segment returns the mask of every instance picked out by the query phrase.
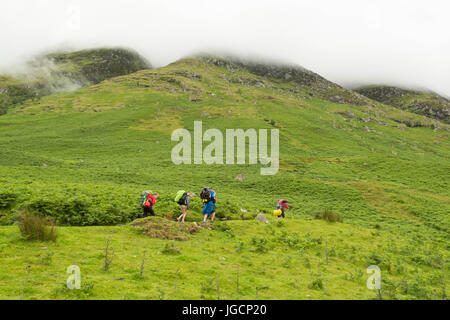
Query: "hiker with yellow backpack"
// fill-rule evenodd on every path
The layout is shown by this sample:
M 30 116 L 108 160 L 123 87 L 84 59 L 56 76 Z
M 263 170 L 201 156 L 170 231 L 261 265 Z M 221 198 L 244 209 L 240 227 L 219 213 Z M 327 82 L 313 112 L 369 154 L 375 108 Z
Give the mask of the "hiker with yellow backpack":
M 279 199 L 278 199 L 276 207 L 276 210 L 274 210 L 274 215 L 278 217 L 278 218 L 282 217 L 284 220 L 285 216 L 285 209 L 289 209 L 291 208 L 287 205 L 288 201 L 289 200 Z
M 178 222 L 180 222 L 184 223 L 187 212 L 191 198 L 192 198 L 196 195 L 195 194 L 191 192 L 188 193 L 183 190 L 179 190 L 181 191 L 178 191 L 174 199 L 176 203 L 180 205 L 181 213 L 181 214 L 177 219 Z

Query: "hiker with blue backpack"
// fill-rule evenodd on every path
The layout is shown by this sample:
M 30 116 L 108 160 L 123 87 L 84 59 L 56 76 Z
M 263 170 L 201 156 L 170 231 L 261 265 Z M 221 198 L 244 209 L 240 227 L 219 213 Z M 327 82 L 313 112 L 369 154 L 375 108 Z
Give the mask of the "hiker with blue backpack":
M 183 190 L 179 190 L 181 191 L 178 191 L 175 197 L 175 202 L 180 205 L 181 213 L 181 214 L 177 219 L 178 222 L 180 222 L 184 223 L 187 212 L 191 198 L 192 198 L 196 195 L 191 192 L 188 193 Z
M 203 223 L 204 226 L 206 223 L 207 218 L 211 216 L 211 222 L 213 223 L 215 218 L 216 202 L 216 193 L 215 189 L 204 187 L 201 192 L 200 194 L 200 198 L 201 198 L 204 205 L 202 212 L 204 216 Z

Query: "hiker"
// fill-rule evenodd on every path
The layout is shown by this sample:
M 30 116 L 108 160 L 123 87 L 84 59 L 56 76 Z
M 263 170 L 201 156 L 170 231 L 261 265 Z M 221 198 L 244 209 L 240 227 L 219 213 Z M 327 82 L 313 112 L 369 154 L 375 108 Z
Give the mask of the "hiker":
M 179 191 L 178 190 L 175 200 L 180 206 L 181 211 L 181 215 L 177 218 L 177 221 L 180 222 L 184 223 L 187 212 L 191 198 L 192 198 L 196 195 L 195 194 L 191 192 L 188 193 L 183 190 Z
M 203 223 L 204 226 L 206 223 L 207 218 L 211 216 L 211 222 L 213 223 L 215 218 L 216 200 L 216 193 L 215 189 L 204 187 L 201 192 L 200 196 L 204 205 L 202 212 L 204 216 Z
M 281 214 L 277 217 L 280 218 L 281 216 L 284 220 L 285 216 L 285 209 L 289 209 L 291 208 L 287 205 L 288 201 L 289 200 L 279 199 L 278 200 L 276 207 L 277 210 L 281 210 Z
M 143 192 L 144 199 L 145 199 L 143 203 L 143 217 L 147 217 L 150 213 L 151 216 L 155 216 L 155 214 L 153 210 L 153 206 L 156 202 L 156 200 L 159 196 L 159 194 L 157 193 L 153 193 L 152 195 L 151 191 L 147 192 Z M 142 194 L 141 197 L 142 199 Z

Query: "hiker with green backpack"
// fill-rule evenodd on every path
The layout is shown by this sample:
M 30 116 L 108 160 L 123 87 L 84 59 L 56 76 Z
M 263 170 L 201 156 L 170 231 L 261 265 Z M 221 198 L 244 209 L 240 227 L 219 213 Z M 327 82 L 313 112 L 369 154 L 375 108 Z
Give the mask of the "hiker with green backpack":
M 184 223 L 187 212 L 191 198 L 192 198 L 196 195 L 191 192 L 188 193 L 183 190 L 179 190 L 181 191 L 178 191 L 174 199 L 176 203 L 180 205 L 181 213 L 181 214 L 177 219 L 178 222 L 180 222 Z

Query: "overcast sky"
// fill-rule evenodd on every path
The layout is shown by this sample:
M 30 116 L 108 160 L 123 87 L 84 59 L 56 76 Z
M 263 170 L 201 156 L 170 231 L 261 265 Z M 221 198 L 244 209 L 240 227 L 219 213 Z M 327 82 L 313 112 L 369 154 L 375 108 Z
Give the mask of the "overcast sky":
M 303 66 L 343 85 L 378 83 L 400 84 L 425 87 L 450 96 L 450 2 L 445 0 L 375 0 L 301 0 L 295 1 L 237 0 L 70 0 L 0 0 L 0 69 L 19 63 L 44 50 L 70 47 L 74 49 L 107 45 L 132 47 L 149 59 L 154 66 L 162 66 L 190 53 L 222 50 L 246 56 L 257 55 L 264 57 L 286 60 Z

